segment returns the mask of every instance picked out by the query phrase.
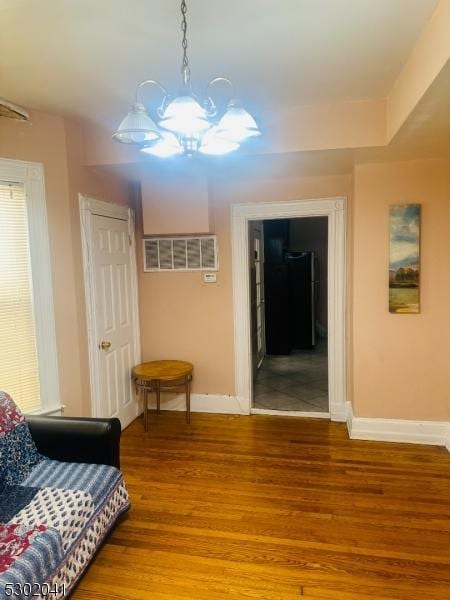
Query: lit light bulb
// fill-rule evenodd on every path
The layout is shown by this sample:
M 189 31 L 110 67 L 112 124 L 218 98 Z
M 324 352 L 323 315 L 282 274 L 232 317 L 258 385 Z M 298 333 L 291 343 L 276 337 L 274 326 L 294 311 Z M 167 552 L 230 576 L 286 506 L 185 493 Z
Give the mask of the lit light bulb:
M 142 152 L 161 158 L 167 158 L 181 154 L 183 151 L 183 149 L 175 135 L 169 132 L 163 132 L 160 140 L 153 145 L 141 148 Z
M 199 150 L 199 152 L 209 155 L 222 155 L 227 154 L 239 148 L 239 143 L 218 136 L 218 129 L 217 126 L 211 128 L 205 135 L 202 140 Z
M 217 127 L 217 136 L 233 142 L 240 143 L 251 137 L 259 136 L 260 132 L 254 119 L 244 108 L 240 106 L 236 100 L 230 101 L 230 103 L 226 112 L 221 119 Z
M 179 135 L 193 138 L 199 136 L 211 127 L 206 112 L 194 98 L 190 96 L 181 96 L 174 99 L 167 107 L 159 123 L 160 127 Z
M 121 122 L 118 128 L 112 137 L 117 141 L 129 144 L 141 144 L 149 142 L 153 142 L 160 139 L 161 135 L 156 125 L 147 112 L 143 104 L 139 103 L 135 103 L 131 108 L 129 112 Z

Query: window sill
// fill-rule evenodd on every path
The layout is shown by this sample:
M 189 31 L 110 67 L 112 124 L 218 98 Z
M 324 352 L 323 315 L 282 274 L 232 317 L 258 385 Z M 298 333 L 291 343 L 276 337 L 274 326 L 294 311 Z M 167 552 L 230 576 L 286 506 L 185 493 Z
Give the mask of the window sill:
M 29 415 L 40 416 L 47 416 L 51 415 L 56 416 L 61 416 L 64 411 L 66 407 L 65 405 L 54 405 L 56 406 L 49 407 L 45 407 L 41 409 L 27 413 L 25 413 L 25 417 L 28 413 Z

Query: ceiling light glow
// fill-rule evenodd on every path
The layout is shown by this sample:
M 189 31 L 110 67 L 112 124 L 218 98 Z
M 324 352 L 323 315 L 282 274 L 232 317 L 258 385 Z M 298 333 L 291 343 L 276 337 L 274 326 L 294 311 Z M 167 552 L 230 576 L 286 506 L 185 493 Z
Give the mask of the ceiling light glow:
M 261 133 L 254 118 L 244 109 L 236 99 L 231 100 L 222 116 L 218 115 L 218 110 L 210 94 L 212 87 L 218 83 L 224 83 L 234 89 L 231 81 L 224 77 L 217 77 L 211 80 L 206 87 L 203 102 L 199 101 L 192 91 L 189 62 L 187 54 L 187 24 L 186 15 L 187 11 L 186 0 L 182 0 L 181 5 L 183 38 L 182 39 L 183 58 L 182 65 L 182 90 L 178 96 L 170 97 L 164 87 L 156 80 L 148 79 L 139 83 L 136 89 L 134 103 L 114 134 L 113 139 L 121 143 L 137 145 L 145 153 L 164 158 L 182 154 L 190 156 L 196 153 L 215 155 L 225 154 L 237 150 L 242 142 Z M 142 91 L 146 85 L 155 85 L 163 92 L 162 105 L 154 111 L 157 117 L 156 122 L 149 114 L 141 99 Z

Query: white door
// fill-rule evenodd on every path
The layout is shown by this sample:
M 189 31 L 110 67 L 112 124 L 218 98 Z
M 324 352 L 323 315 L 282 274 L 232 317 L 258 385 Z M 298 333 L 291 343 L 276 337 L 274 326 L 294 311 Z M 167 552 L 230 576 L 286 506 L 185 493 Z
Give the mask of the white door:
M 261 220 L 249 223 L 250 279 L 251 327 L 253 370 L 253 374 L 256 375 L 256 371 L 260 367 L 265 355 L 265 323 L 264 300 L 264 273 L 263 250 L 263 233 Z
M 97 380 L 99 387 L 93 413 L 98 417 L 118 417 L 121 421 L 122 427 L 126 427 L 137 416 L 137 405 L 130 376 L 131 370 L 134 365 L 135 347 L 133 319 L 131 241 L 129 236 L 128 221 L 109 217 L 92 214 L 91 228 L 92 258 L 95 304 L 95 336 L 98 354 L 97 367 L 99 372 Z
M 254 236 L 254 251 L 255 273 L 256 295 L 256 317 L 257 339 L 257 366 L 260 367 L 265 355 L 265 321 L 264 298 L 264 270 L 263 247 L 263 242 L 262 227 L 255 229 Z

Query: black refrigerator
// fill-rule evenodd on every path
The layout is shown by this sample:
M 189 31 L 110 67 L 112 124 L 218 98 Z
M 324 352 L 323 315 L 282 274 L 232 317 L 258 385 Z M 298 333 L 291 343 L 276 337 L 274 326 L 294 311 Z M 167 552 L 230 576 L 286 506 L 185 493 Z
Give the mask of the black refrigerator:
M 290 334 L 292 349 L 307 349 L 314 348 L 316 343 L 315 327 L 316 297 L 316 287 L 318 283 L 315 277 L 315 257 L 314 252 L 308 251 L 303 252 L 288 252 L 284 255 L 287 266 L 287 284 L 289 296 Z
M 265 321 L 266 353 L 272 355 L 286 355 L 297 349 L 309 349 L 314 348 L 316 343 L 315 326 L 315 320 L 317 289 L 315 257 L 314 252 L 309 251 L 299 252 L 291 252 L 286 249 L 288 239 L 284 227 L 284 219 L 277 223 L 272 221 L 265 224 L 265 237 L 264 241 L 265 257 L 264 269 L 265 283 Z

